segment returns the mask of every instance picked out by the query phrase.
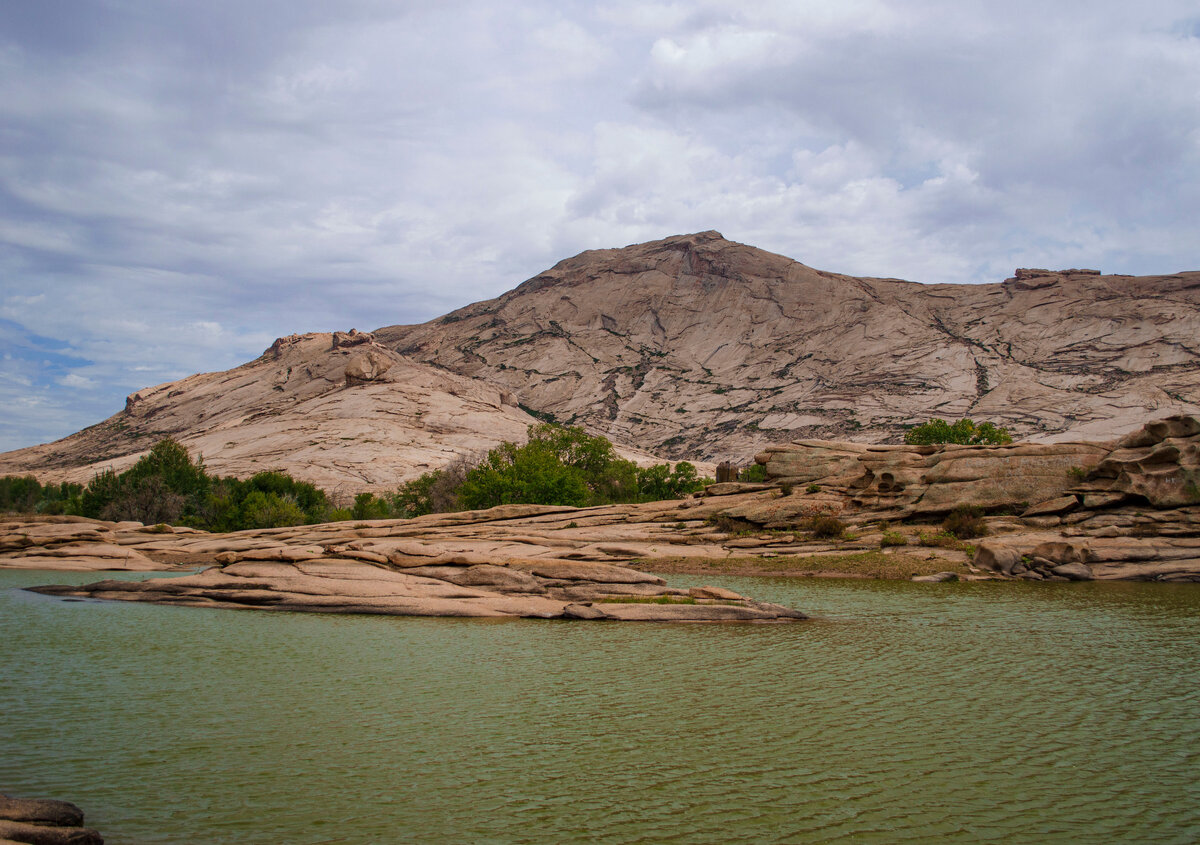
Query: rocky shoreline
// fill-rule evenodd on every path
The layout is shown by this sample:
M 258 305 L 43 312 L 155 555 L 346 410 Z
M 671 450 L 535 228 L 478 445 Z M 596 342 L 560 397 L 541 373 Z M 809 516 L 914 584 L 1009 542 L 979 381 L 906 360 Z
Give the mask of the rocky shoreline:
M 715 588 L 674 589 L 652 572 L 869 577 L 920 580 L 1089 580 L 1200 581 L 1200 418 L 1178 416 L 1154 422 L 1116 442 L 984 446 L 876 446 L 815 440 L 771 448 L 757 457 L 768 473 L 768 483 L 723 483 L 685 500 L 587 508 L 517 505 L 399 520 L 348 522 L 215 534 L 185 528 L 60 518 L 12 518 L 0 524 L 0 568 L 151 571 L 204 566 L 206 571 L 179 577 L 33 588 L 50 595 L 194 606 L 382 614 L 675 621 L 779 621 L 805 618 L 799 612 Z M 985 537 L 966 543 L 939 532 L 938 520 L 959 504 L 978 507 Z M 835 537 L 812 530 L 814 517 L 833 517 L 840 527 Z

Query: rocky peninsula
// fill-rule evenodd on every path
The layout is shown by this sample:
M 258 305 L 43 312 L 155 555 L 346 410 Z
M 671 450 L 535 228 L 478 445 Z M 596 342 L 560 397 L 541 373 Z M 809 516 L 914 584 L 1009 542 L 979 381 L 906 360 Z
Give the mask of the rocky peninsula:
M 877 446 L 831 441 L 807 441 L 768 448 L 756 458 L 766 468 L 767 483 L 716 483 L 690 499 L 586 508 L 516 505 L 398 520 L 353 521 L 216 534 L 180 527 L 101 522 L 79 518 L 14 518 L 0 524 L 0 567 L 77 570 L 204 570 L 174 577 L 33 588 L 50 595 L 192 606 L 409 615 L 679 621 L 780 621 L 806 618 L 801 613 L 715 587 L 673 588 L 655 573 L 816 575 L 941 580 L 1200 580 L 1200 418 L 1177 416 L 1153 422 L 1117 441 L 993 446 Z M 938 529 L 939 519 L 965 505 L 980 512 L 980 539 L 964 543 Z M 819 530 L 822 518 L 837 525 L 833 532 Z

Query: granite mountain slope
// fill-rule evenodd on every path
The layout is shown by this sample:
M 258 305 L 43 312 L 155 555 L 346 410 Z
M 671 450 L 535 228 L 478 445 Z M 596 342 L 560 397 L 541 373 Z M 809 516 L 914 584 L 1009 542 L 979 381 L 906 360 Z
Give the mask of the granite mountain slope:
M 815 270 L 788 258 L 727 240 L 711 231 L 617 249 L 589 251 L 563 261 L 499 298 L 470 305 L 426 324 L 378 329 L 375 337 L 405 355 L 509 390 L 528 408 L 673 457 L 746 460 L 766 444 L 821 436 L 872 442 L 898 441 L 905 427 L 932 417 L 972 416 L 1006 425 L 1018 436 L 1044 441 L 1114 436 L 1136 428 L 1148 417 L 1200 410 L 1200 271 L 1147 277 L 1105 276 L 1093 270 L 1021 270 L 1001 284 L 927 285 L 892 279 L 858 278 Z
M 504 440 L 520 440 L 536 416 L 582 425 L 615 441 L 624 455 L 646 463 L 652 454 L 678 458 L 746 461 L 769 444 L 822 437 L 873 443 L 898 441 L 905 426 L 936 416 L 985 419 L 1009 426 L 1017 436 L 1044 441 L 1110 438 L 1135 429 L 1147 418 L 1200 412 L 1200 271 L 1149 277 L 1104 276 L 1092 271 L 1021 271 L 1002 284 L 937 285 L 836 275 L 706 232 L 617 249 L 589 251 L 559 263 L 497 299 L 476 303 L 424 324 L 281 338 L 258 359 L 227 372 L 202 374 L 135 392 L 122 412 L 63 440 L 0 455 L 0 474 L 35 473 L 45 481 L 88 480 L 97 469 L 126 467 L 164 435 L 177 437 L 217 473 L 247 476 L 264 469 L 282 469 L 337 493 L 388 488 L 466 453 L 478 453 Z
M 247 477 L 261 471 L 280 469 L 325 488 L 342 501 L 365 489 L 392 489 L 399 481 L 445 465 L 458 454 L 482 452 L 506 439 L 521 439 L 534 419 L 519 408 L 511 395 L 481 380 L 462 377 L 406 359 L 375 342 L 368 332 L 298 334 L 276 340 L 259 358 L 233 370 L 197 375 L 130 394 L 123 412 L 58 442 L 0 454 L 0 474 L 35 473 L 44 480 L 85 482 L 103 468 L 125 469 L 162 437 L 174 436 L 218 474 Z

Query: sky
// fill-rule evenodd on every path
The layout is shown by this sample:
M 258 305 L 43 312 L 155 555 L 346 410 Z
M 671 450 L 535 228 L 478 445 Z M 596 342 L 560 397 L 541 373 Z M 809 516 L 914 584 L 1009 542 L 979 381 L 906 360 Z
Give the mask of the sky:
M 1138 275 L 1200 269 L 1200 12 L 1193 0 L 984 1 L 962 0 L 697 0 L 690 2 L 283 0 L 11 0 L 0 12 L 0 451 L 57 439 L 120 411 L 129 392 L 199 372 L 226 369 L 257 357 L 278 335 L 422 322 L 470 302 L 495 297 L 571 254 L 710 229 L 827 271 L 935 282 L 999 282 L 1017 267 L 1087 267 Z

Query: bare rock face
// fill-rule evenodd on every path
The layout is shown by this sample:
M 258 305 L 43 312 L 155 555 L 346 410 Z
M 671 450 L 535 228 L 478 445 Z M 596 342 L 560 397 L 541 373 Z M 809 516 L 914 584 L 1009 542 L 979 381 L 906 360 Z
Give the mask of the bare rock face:
M 126 469 L 166 434 L 177 438 L 213 472 L 246 477 L 265 470 L 281 469 L 333 492 L 393 488 L 402 481 L 446 464 L 456 455 L 483 452 L 506 440 L 521 440 L 534 419 L 503 397 L 500 388 L 412 361 L 377 343 L 371 334 L 353 331 L 346 333 L 294 335 L 277 339 L 259 359 L 227 372 L 203 374 L 139 391 L 128 398 L 125 411 L 99 424 L 55 443 L 0 455 L 0 474 L 36 473 L 43 481 L 87 481 L 102 468 Z
M 786 446 L 774 446 L 757 456 L 771 481 L 782 484 L 812 482 L 821 487 L 842 490 L 854 506 L 899 518 L 943 514 L 962 504 L 986 509 L 1019 509 L 1060 496 L 1079 481 L 1082 475 L 1112 451 L 1112 444 L 1080 443 L 1018 443 L 1008 446 L 867 446 L 843 442 L 804 441 Z
M 1008 426 L 1016 435 L 1041 441 L 1099 440 L 1129 432 L 1153 414 L 1200 413 L 1200 361 L 1193 341 L 1200 327 L 1200 272 L 1150 277 L 1105 276 L 1094 270 L 1021 270 L 1003 284 L 931 285 L 833 274 L 706 232 L 617 249 L 588 251 L 560 263 L 497 299 L 476 303 L 423 325 L 379 328 L 375 338 L 407 355 L 503 386 L 526 406 L 583 424 L 611 438 L 675 457 L 743 461 L 772 444 L 814 438 L 867 442 L 898 441 L 905 426 L 937 417 L 970 416 Z
M 521 407 L 604 435 L 623 448 L 667 457 L 740 462 L 782 443 L 827 438 L 839 444 L 799 459 L 789 447 L 774 451 L 775 475 L 799 483 L 851 473 L 864 443 L 898 442 L 905 427 L 934 417 L 987 419 L 1043 444 L 1114 437 L 1130 432 L 1152 415 L 1200 414 L 1200 271 L 1149 277 L 1104 276 L 1091 269 L 1021 269 L 1003 284 L 925 285 L 892 279 L 858 278 L 819 271 L 788 258 L 728 240 L 711 231 L 570 257 L 493 301 L 478 302 L 422 325 L 281 337 L 258 359 L 228 372 L 198 375 L 130 394 L 124 412 L 61 441 L 0 455 L 0 475 L 33 472 L 46 481 L 87 480 L 100 468 L 124 469 L 167 433 L 202 455 L 212 470 L 244 476 L 276 468 L 334 490 L 382 489 L 504 440 L 521 440 L 532 419 Z M 926 455 L 879 453 L 879 482 L 862 494 L 906 498 L 883 475 L 904 486 Z M 978 482 L 971 495 L 985 502 L 1016 494 L 1008 487 L 987 493 Z M 1032 501 L 1051 484 L 1025 491 Z M 1057 459 L 1042 456 L 1051 476 Z
M 669 587 L 662 578 L 621 565 L 634 556 L 659 554 L 676 539 L 657 521 L 662 505 L 579 510 L 536 506 L 423 517 L 416 520 L 384 520 L 217 534 L 153 534 L 100 522 L 89 526 L 123 544 L 166 558 L 207 554 L 218 564 L 198 574 L 142 581 L 106 580 L 82 586 L 51 585 L 32 589 L 50 595 L 203 607 L 396 615 L 697 622 L 781 622 L 807 618 L 797 611 L 711 586 L 686 590 Z M 586 514 L 603 520 L 607 531 L 633 538 L 631 545 L 595 544 L 564 536 Z M 11 526 L 0 538 L 30 536 L 29 530 Z M 25 559 L 12 565 L 40 566 Z
M 1086 472 L 1079 472 L 1061 497 L 1032 505 L 1021 517 L 1037 528 L 1055 530 L 1051 535 L 1044 531 L 1022 532 L 980 541 L 975 560 L 980 567 L 1003 574 L 1042 579 L 1052 576 L 1080 581 L 1101 578 L 1171 581 L 1200 581 L 1200 418 L 1179 415 L 1151 423 L 1121 439 Z

